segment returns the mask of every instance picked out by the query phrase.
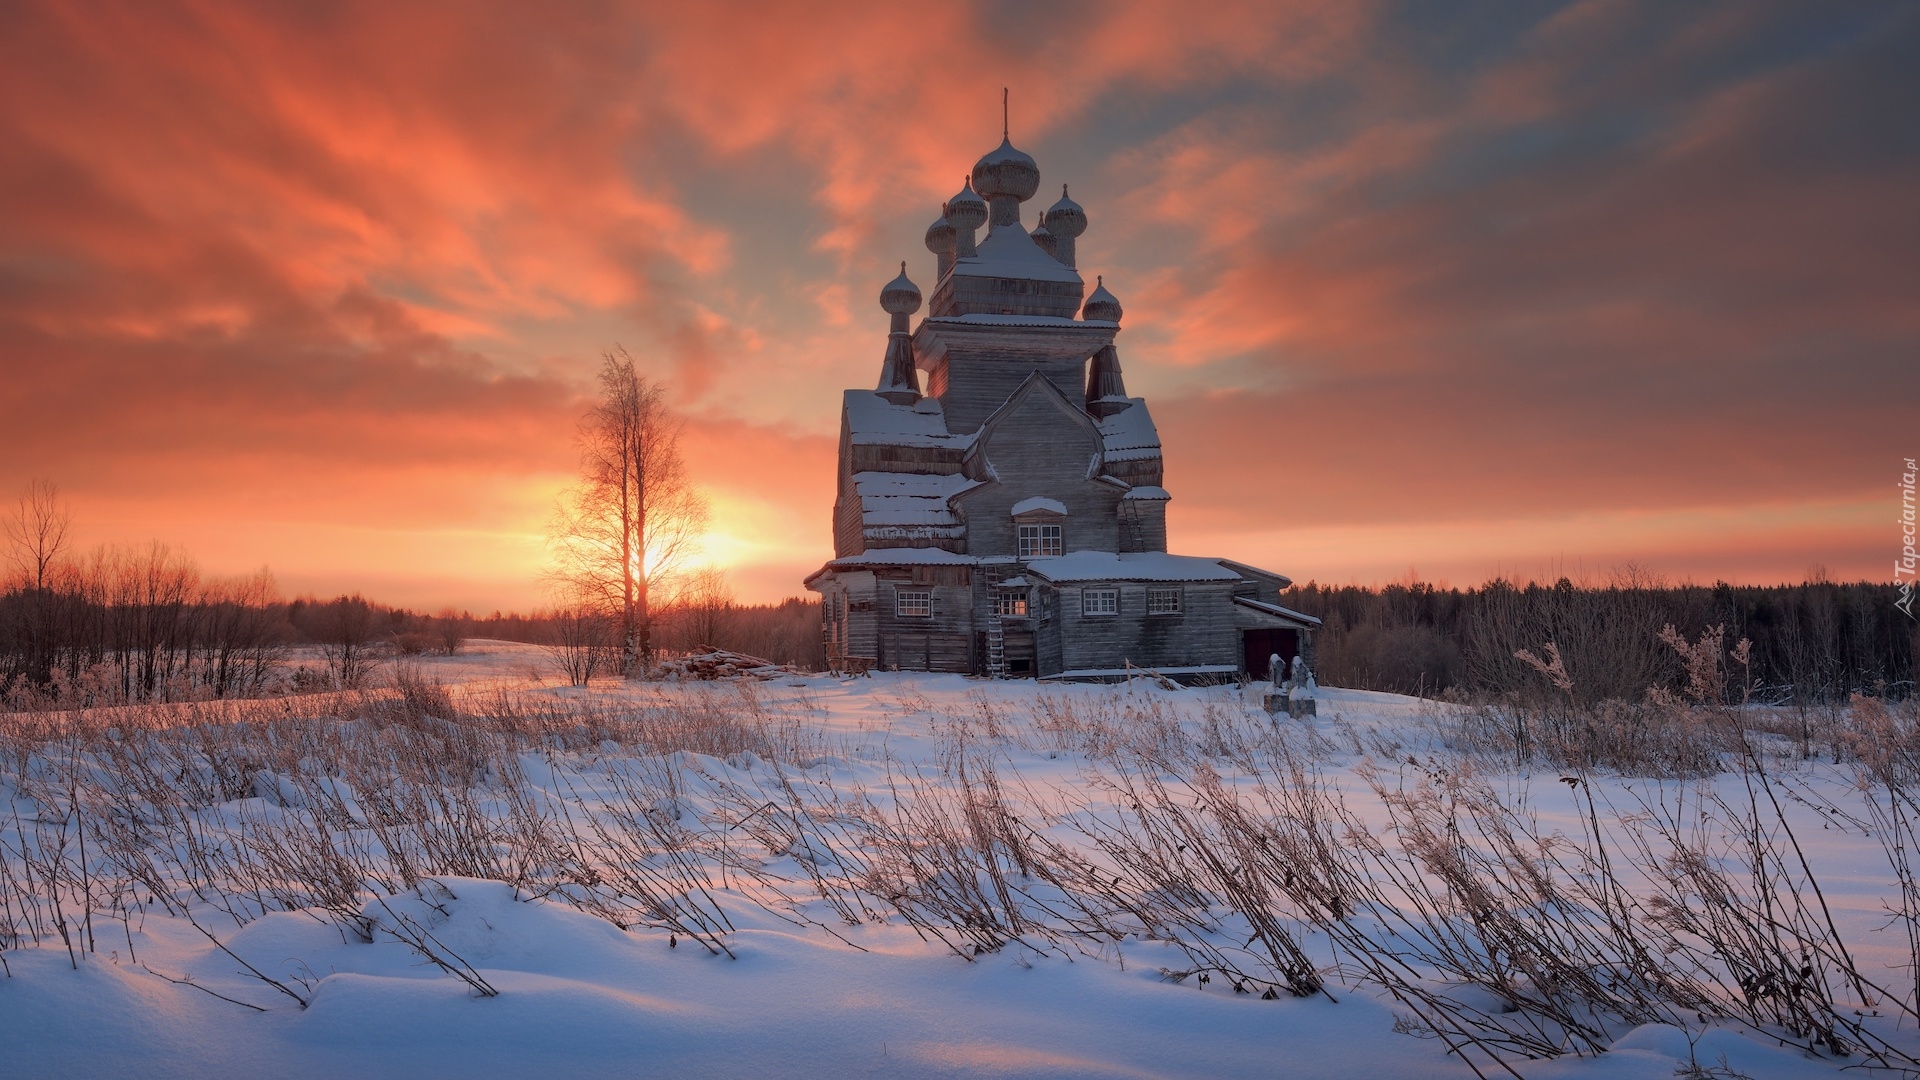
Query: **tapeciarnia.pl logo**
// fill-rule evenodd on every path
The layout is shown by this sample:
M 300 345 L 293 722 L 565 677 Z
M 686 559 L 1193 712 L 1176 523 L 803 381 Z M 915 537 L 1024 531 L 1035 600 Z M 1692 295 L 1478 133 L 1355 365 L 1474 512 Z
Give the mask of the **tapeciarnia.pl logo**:
M 1900 522 L 1903 542 L 1900 556 L 1895 562 L 1895 580 L 1900 595 L 1895 604 L 1912 619 L 1916 617 L 1914 610 L 1914 578 L 1916 574 L 1916 510 L 1915 499 L 1916 459 L 1904 459 L 1904 471 L 1901 478 L 1901 513 Z

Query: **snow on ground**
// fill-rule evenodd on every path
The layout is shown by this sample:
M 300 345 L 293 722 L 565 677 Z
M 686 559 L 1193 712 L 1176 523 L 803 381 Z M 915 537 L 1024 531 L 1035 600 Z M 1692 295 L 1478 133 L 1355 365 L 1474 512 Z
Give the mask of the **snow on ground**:
M 0 1077 L 458 1076 L 949 1077 L 1467 1077 L 1474 1073 L 1439 1042 L 1396 1032 L 1398 1007 L 1371 989 L 1330 982 L 1332 996 L 1270 999 L 1161 978 L 1160 969 L 1191 966 L 1167 941 L 1133 939 L 1084 953 L 1008 946 L 967 960 L 896 919 L 847 926 L 795 888 L 806 923 L 723 892 L 731 959 L 656 927 L 617 928 L 612 922 L 497 881 L 445 876 L 425 900 L 406 894 L 391 901 L 499 993 L 483 998 L 394 936 L 397 914 L 372 908 L 371 943 L 318 913 L 278 911 L 244 924 L 203 907 L 196 916 L 225 946 L 220 950 L 185 920 L 146 905 L 128 924 L 96 919 L 96 951 L 71 958 L 57 938 L 3 953 L 11 976 L 0 979 Z M 475 693 L 507 687 L 564 700 L 640 706 L 676 695 L 797 720 L 794 742 L 814 750 L 795 775 L 804 782 L 873 791 L 915 766 L 933 775 L 961 720 L 1031 726 L 1041 695 L 1098 709 L 1159 701 L 1198 733 L 1224 715 L 1248 721 L 1251 699 L 1237 687 L 1170 692 L 1150 685 L 1057 687 L 903 673 L 851 679 L 812 675 L 726 686 L 600 685 L 585 691 L 559 685 L 537 647 L 480 641 L 458 656 L 418 661 L 420 673 Z M 1837 1064 L 1722 1027 L 1696 1038 L 1660 1024 L 1620 1031 L 1609 1054 L 1511 1063 L 1525 1077 L 1669 1077 L 1687 1059 L 1761 1080 L 1838 1075 Z M 1322 738 L 1330 783 L 1360 798 L 1359 764 L 1408 769 L 1434 751 L 1431 704 L 1395 695 L 1325 689 L 1318 720 L 1287 723 Z M 1881 906 L 1890 886 L 1878 844 L 1798 807 L 1837 917 L 1853 940 L 1876 942 L 1863 964 L 1901 979 L 1904 947 Z M 1028 737 L 1001 741 L 1003 775 L 1033 791 L 1088 791 L 1088 755 Z M 1535 770 L 1497 777 L 1552 827 L 1579 830 L 1579 805 L 1555 775 Z M 622 752 L 609 742 L 599 755 L 521 755 L 531 783 L 551 789 L 561 768 L 588 784 Z M 697 773 L 767 786 L 773 766 L 748 754 L 726 761 L 681 754 Z M 242 971 L 237 956 L 310 999 L 306 1008 Z M 1604 780 L 1602 799 L 1629 805 L 1637 781 Z M 258 797 L 235 801 L 231 814 L 283 812 Z M 685 798 L 696 816 L 714 811 L 693 784 Z M 771 869 L 802 881 L 791 859 Z

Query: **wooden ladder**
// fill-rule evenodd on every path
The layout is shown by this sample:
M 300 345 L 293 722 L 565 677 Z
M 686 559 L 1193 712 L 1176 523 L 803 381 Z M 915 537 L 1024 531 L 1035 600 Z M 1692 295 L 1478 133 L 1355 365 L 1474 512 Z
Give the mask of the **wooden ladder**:
M 998 569 L 987 570 L 988 615 L 986 631 L 987 639 L 987 670 L 990 678 L 1003 680 L 1006 676 L 1004 624 L 999 610 L 999 594 L 1002 577 Z

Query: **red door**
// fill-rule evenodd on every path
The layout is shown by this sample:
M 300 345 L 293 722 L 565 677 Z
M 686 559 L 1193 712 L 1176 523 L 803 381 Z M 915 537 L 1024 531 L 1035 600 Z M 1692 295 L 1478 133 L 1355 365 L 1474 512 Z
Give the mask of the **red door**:
M 1298 653 L 1298 632 L 1290 629 L 1250 629 L 1243 632 L 1243 663 L 1250 678 L 1262 681 L 1271 681 L 1272 675 L 1269 666 L 1270 656 L 1277 654 L 1281 659 L 1283 666 L 1290 666 L 1292 660 Z

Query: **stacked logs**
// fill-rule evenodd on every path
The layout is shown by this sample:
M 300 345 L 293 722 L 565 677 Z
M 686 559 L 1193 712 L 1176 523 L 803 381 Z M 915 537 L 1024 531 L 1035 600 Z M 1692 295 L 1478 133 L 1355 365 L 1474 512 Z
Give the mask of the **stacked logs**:
M 706 646 L 698 646 L 696 651 L 684 657 L 663 661 L 658 666 L 661 675 L 667 678 L 710 680 L 733 678 L 754 678 L 766 680 L 797 673 L 798 669 L 790 665 L 783 665 L 761 658 Z

